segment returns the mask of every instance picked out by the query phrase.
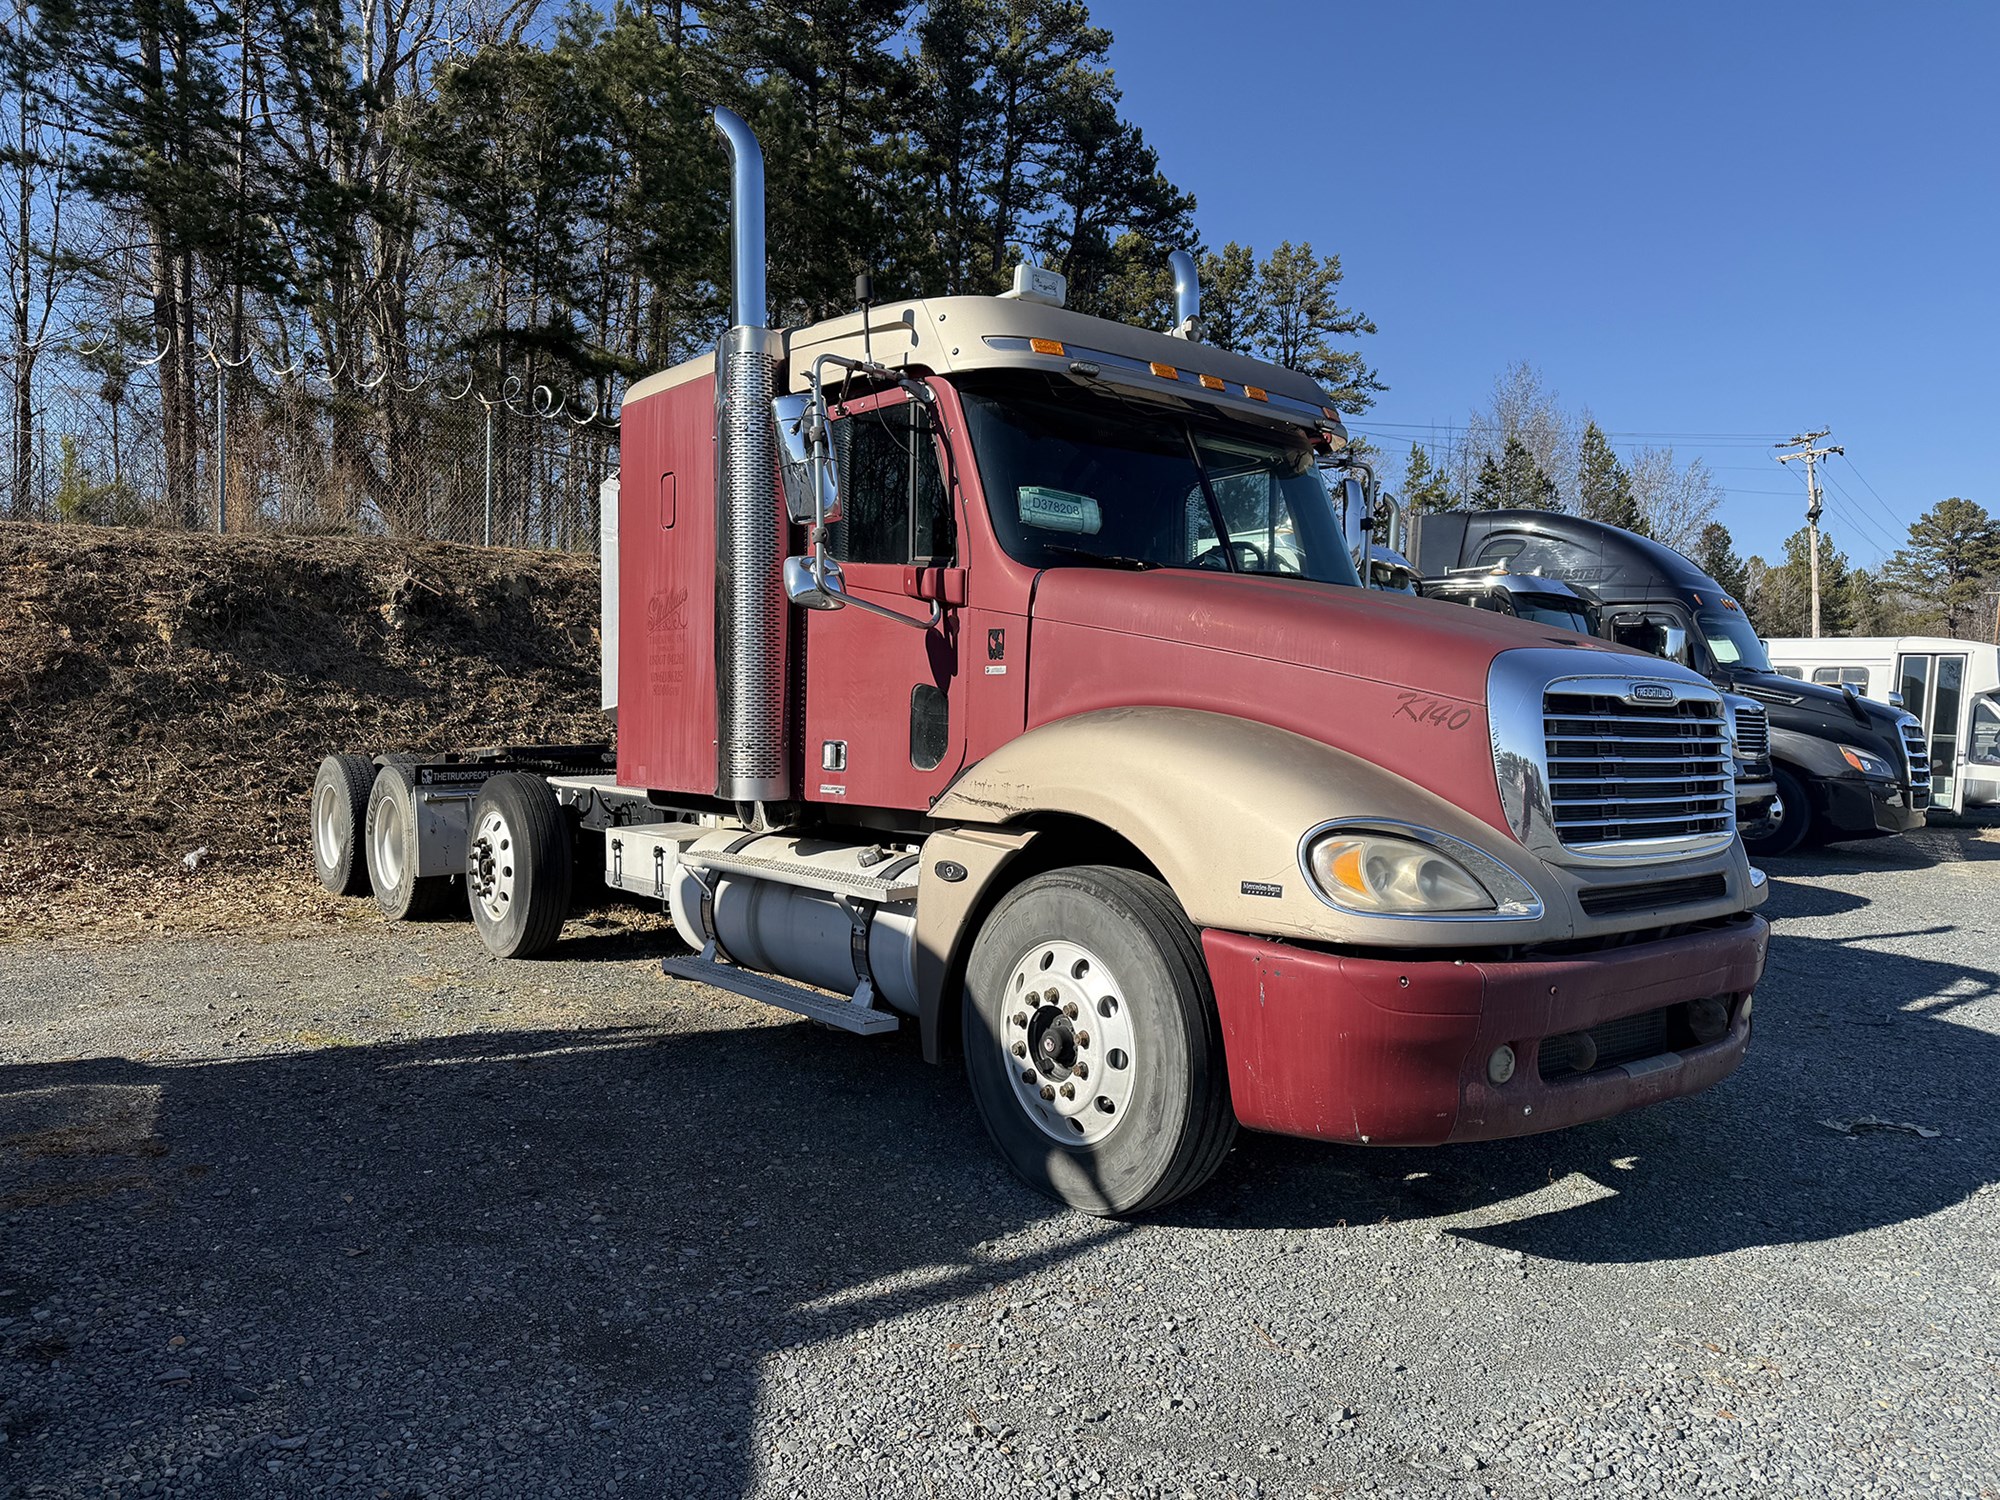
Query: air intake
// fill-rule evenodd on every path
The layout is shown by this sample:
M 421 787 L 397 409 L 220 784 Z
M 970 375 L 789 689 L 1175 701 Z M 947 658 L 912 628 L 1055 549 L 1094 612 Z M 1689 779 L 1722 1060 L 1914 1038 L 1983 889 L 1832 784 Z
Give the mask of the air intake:
M 770 412 L 782 346 L 780 335 L 766 326 L 764 181 L 762 151 L 745 120 L 719 107 L 713 113 L 731 162 L 731 223 L 732 326 L 723 336 L 717 352 L 717 572 L 718 796 L 739 803 L 781 802 L 791 795 L 784 736 L 786 605 L 782 584 L 784 522 L 777 494 L 776 436 Z

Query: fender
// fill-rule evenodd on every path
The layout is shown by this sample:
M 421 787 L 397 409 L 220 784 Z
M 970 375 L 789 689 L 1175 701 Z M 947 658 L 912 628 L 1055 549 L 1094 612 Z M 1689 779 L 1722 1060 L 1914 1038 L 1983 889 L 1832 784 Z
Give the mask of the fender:
M 1630 907 L 1611 920 L 1586 916 L 1576 898 L 1591 886 L 1645 884 L 1651 869 L 1562 867 L 1547 863 L 1482 820 L 1380 766 L 1290 731 L 1234 716 L 1178 708 L 1132 707 L 1087 712 L 1031 729 L 964 772 L 931 809 L 940 824 L 1004 826 L 1043 812 L 1072 815 L 1109 828 L 1133 844 L 1160 873 L 1196 926 L 1312 942 L 1423 949 L 1541 943 L 1731 914 L 1764 899 L 1737 841 L 1705 859 L 1672 861 L 1673 878 L 1721 871 L 1727 891 L 1711 900 L 1673 907 L 1669 916 Z M 1305 836 L 1338 818 L 1407 825 L 1449 835 L 1506 866 L 1535 889 L 1543 909 L 1531 915 L 1365 916 L 1339 909 L 1318 894 L 1301 863 Z

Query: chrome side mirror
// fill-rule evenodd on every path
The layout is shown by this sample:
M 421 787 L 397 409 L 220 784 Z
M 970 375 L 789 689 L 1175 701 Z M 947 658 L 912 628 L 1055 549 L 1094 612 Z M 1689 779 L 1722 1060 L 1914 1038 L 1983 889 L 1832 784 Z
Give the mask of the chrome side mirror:
M 1365 486 L 1359 477 L 1350 474 L 1340 482 L 1340 509 L 1343 531 L 1357 538 L 1366 536 L 1371 528 Z
M 827 558 L 817 572 L 812 557 L 798 556 L 784 559 L 783 580 L 786 596 L 791 603 L 802 608 L 820 610 L 840 609 L 847 601 L 844 581 L 838 562 Z
M 837 466 L 828 437 L 826 414 L 814 392 L 780 395 L 771 402 L 779 441 L 779 457 L 788 514 L 792 522 L 803 525 L 832 525 L 841 519 Z
M 1688 633 L 1685 627 L 1677 623 L 1662 622 L 1660 626 L 1662 637 L 1662 655 L 1669 660 L 1679 661 L 1683 659 L 1688 641 Z

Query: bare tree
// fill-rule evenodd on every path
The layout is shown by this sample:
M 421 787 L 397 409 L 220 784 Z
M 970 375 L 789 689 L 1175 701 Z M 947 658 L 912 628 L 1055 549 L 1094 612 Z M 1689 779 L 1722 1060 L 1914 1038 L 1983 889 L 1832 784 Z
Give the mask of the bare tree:
M 1583 423 L 1563 410 L 1556 392 L 1548 387 L 1539 369 L 1524 359 L 1513 364 L 1497 378 L 1487 405 L 1470 413 L 1465 438 L 1450 457 L 1455 491 L 1462 496 L 1471 494 L 1485 460 L 1501 463 L 1509 440 L 1518 440 L 1534 460 L 1536 468 L 1556 482 L 1561 500 L 1566 507 L 1574 500 L 1577 444 Z
M 1631 491 L 1651 536 L 1683 553 L 1690 553 L 1698 546 L 1702 529 L 1712 520 L 1725 493 L 1703 460 L 1696 458 L 1683 465 L 1677 461 L 1672 447 L 1634 449 L 1628 467 Z

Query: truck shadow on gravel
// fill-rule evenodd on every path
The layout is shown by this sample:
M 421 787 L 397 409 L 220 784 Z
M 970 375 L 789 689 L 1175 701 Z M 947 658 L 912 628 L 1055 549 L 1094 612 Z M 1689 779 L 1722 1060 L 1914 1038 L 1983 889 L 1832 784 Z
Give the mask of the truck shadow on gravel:
M 752 1416 L 773 1403 L 804 1402 L 793 1432 L 813 1450 L 857 1438 L 840 1419 L 841 1391 L 769 1391 L 769 1361 L 790 1346 L 838 1344 L 848 1351 L 818 1360 L 880 1395 L 898 1360 L 865 1341 L 883 1318 L 966 1298 L 964 1338 L 987 1328 L 977 1294 L 1127 1229 L 1057 1216 L 993 1160 L 956 1071 L 925 1069 L 910 1039 L 863 1047 L 793 1023 L 718 1031 L 519 1031 L 186 1065 L 103 1059 L 0 1067 L 0 1435 L 0 1498 L 34 1482 L 91 1494 L 178 1468 L 177 1494 L 467 1495 L 496 1480 L 509 1493 L 739 1494 L 753 1488 Z M 940 1423 L 917 1388 L 908 1424 L 955 1429 L 962 1411 Z
M 1951 1021 L 1955 1005 L 1995 991 L 1992 973 L 1870 950 L 1868 940 L 1789 936 L 1780 922 L 1746 1067 L 1707 1095 L 1557 1135 L 1442 1150 L 1366 1151 L 1244 1135 L 1212 1186 L 1144 1226 L 1106 1225 L 1057 1211 L 1009 1178 L 986 1144 L 957 1068 L 925 1068 L 909 1034 L 861 1045 L 802 1024 L 516 1030 L 186 1065 L 105 1058 L 0 1067 L 0 1498 L 41 1482 L 63 1492 L 108 1492 L 175 1467 L 177 1493 L 369 1495 L 784 1492 L 787 1466 L 752 1441 L 858 1454 L 904 1427 L 945 1439 L 970 1412 L 938 1386 L 948 1353 L 911 1357 L 881 1322 L 931 1308 L 930 1334 L 973 1343 L 991 1332 L 989 1287 L 1061 1265 L 1111 1236 L 1432 1222 L 1440 1232 L 1558 1262 L 1623 1265 L 1826 1239 L 1936 1214 L 2000 1177 L 2000 1148 L 1988 1100 L 2000 1039 Z M 1935 1140 L 1895 1131 L 1844 1135 L 1819 1122 L 1867 1115 L 1936 1127 Z M 855 1430 L 843 1402 L 864 1389 L 874 1425 Z M 650 942 L 607 930 L 606 949 Z

